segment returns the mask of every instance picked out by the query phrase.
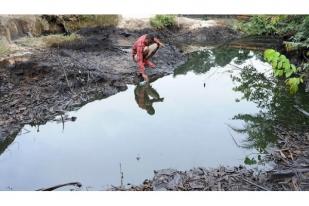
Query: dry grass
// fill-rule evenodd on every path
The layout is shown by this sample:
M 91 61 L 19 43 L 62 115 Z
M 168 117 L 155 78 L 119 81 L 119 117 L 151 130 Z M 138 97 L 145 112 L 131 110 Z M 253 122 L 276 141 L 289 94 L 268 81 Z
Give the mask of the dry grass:
M 9 43 L 3 39 L 0 38 L 0 57 L 3 56 L 4 56 L 10 53 L 11 51 L 10 46 L 9 48 Z
M 22 38 L 15 42 L 19 45 L 27 47 L 35 48 L 54 47 L 59 45 L 72 43 L 78 41 L 82 39 L 82 38 L 80 35 L 76 34 L 73 33 L 73 34 L 65 36 L 62 34 L 57 34 L 45 36 L 37 37 L 26 37 Z
M 120 16 L 118 15 L 80 15 L 74 20 L 65 22 L 67 28 L 71 31 L 75 31 L 82 28 L 89 27 L 98 27 L 96 26 L 102 27 L 117 26 L 120 20 Z
M 41 37 L 43 41 L 47 47 L 53 47 L 58 45 L 72 43 L 82 39 L 82 37 L 80 35 L 76 34 L 73 33 L 73 34 L 65 36 L 60 34 L 52 35 Z

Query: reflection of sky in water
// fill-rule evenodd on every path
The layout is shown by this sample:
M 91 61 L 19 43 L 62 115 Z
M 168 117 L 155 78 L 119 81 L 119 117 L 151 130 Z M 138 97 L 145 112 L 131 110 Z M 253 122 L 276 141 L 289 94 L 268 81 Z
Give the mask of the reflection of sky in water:
M 2 190 L 9 186 L 15 189 L 34 189 L 74 181 L 79 181 L 85 186 L 92 186 L 97 189 L 109 184 L 120 185 L 120 170 L 119 165 L 121 161 L 125 183 L 140 184 L 145 178 L 152 178 L 153 170 L 167 168 L 186 170 L 196 166 L 213 167 L 221 165 L 238 165 L 243 163 L 245 155 L 254 152 L 238 148 L 234 143 L 229 133 L 226 123 L 241 127 L 241 123 L 230 119 L 238 113 L 253 113 L 257 111 L 254 104 L 243 101 L 236 104 L 235 100 L 239 95 L 232 91 L 233 84 L 230 77 L 230 73 L 224 72 L 235 67 L 227 66 L 223 68 L 212 68 L 208 73 L 197 75 L 192 72 L 174 77 L 170 76 L 158 80 L 151 85 L 165 101 L 154 103 L 155 112 L 154 116 L 148 115 L 146 111 L 139 108 L 134 98 L 134 86 L 129 86 L 128 90 L 102 100 L 89 103 L 76 112 L 70 112 L 69 115 L 78 117 L 75 122 L 66 122 L 62 133 L 62 123 L 50 122 L 45 125 L 40 126 L 40 132 L 36 133 L 36 128 L 24 127 L 32 132 L 17 137 L 14 142 L 0 157 L 0 189 Z M 265 68 L 264 64 L 252 58 L 256 67 Z M 142 157 L 138 162 L 137 156 Z M 204 89 L 203 83 L 207 83 Z

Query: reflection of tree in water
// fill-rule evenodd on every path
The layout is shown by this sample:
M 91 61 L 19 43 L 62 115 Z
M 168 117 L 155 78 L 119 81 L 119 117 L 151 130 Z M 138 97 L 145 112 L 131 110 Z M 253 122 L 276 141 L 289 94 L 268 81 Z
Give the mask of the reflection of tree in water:
M 137 85 L 134 91 L 135 97 L 135 99 L 139 107 L 145 110 L 146 110 L 149 115 L 153 115 L 155 114 L 155 110 L 153 106 L 153 103 L 156 102 L 163 102 L 164 98 L 160 98 L 160 96 L 156 90 L 148 83 L 144 84 L 146 85 Z
M 233 48 L 220 47 L 210 50 L 206 50 L 194 52 L 190 54 L 187 62 L 179 67 L 174 71 L 174 75 L 186 74 L 187 72 L 192 71 L 195 73 L 199 74 L 201 73 L 205 73 L 211 69 L 209 68 L 216 67 L 223 67 L 232 62 L 233 61 L 237 64 L 241 64 L 246 60 L 250 58 L 250 51 L 248 50 L 241 50 Z
M 309 99 L 309 95 L 301 91 L 298 92 L 295 96 L 291 96 L 286 89 L 284 82 L 276 81 L 271 77 L 266 77 L 265 73 L 260 73 L 252 66 L 245 66 L 238 76 L 233 76 L 232 79 L 238 85 L 233 88 L 234 91 L 240 92 L 243 94 L 242 99 L 256 103 L 258 108 L 261 108 L 258 114 L 237 114 L 233 119 L 245 121 L 245 124 L 243 128 L 231 128 L 235 131 L 241 133 L 246 133 L 248 137 L 243 146 L 249 148 L 256 148 L 258 151 L 263 152 L 269 144 L 276 142 L 276 135 L 274 129 L 275 126 L 281 126 L 293 130 L 302 130 L 309 127 L 309 119 L 296 109 L 294 105 L 298 105 L 308 111 L 308 105 L 305 109 L 305 104 Z

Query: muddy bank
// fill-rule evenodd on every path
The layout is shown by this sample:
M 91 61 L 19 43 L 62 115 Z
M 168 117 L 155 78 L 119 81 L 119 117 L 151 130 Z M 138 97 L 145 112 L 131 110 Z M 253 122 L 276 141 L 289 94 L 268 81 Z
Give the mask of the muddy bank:
M 301 132 L 297 132 L 276 126 L 276 131 L 278 138 L 278 142 L 277 147 L 273 148 L 265 157 L 266 161 L 274 161 L 274 168 L 269 170 L 257 170 L 249 169 L 243 166 L 235 167 L 226 167 L 222 166 L 217 168 L 209 168 L 197 167 L 187 171 L 180 171 L 172 169 L 165 169 L 154 171 L 154 178 L 145 180 L 141 185 L 127 185 L 115 186 L 109 189 L 113 191 L 309 191 L 309 185 L 309 130 Z
M 106 29 L 94 29 L 80 32 L 85 37 L 82 41 L 73 43 L 68 45 L 62 45 L 58 48 L 52 48 L 5 60 L 1 62 L 0 81 L 1 104 L 0 119 L 1 126 L 0 130 L 2 141 L 9 137 L 14 138 L 24 124 L 40 125 L 52 119 L 57 115 L 62 114 L 66 111 L 73 110 L 88 102 L 115 94 L 126 89 L 128 84 L 136 83 L 137 79 L 136 74 L 136 66 L 131 60 L 129 47 L 138 34 L 132 33 L 128 39 L 118 31 Z M 172 73 L 173 69 L 185 61 L 185 57 L 171 45 L 167 45 L 166 47 L 159 50 L 157 56 L 153 59 L 159 68 L 149 72 L 150 78 L 154 79 Z M 118 45 L 119 41 L 127 42 L 127 45 Z
M 131 186 L 130 188 L 120 187 L 114 187 L 110 190 L 118 191 L 122 191 L 126 190 L 133 191 L 237 191 L 260 190 L 270 190 L 275 188 L 269 188 L 269 185 L 265 183 L 266 175 L 254 175 L 252 171 L 246 170 L 243 166 L 231 168 L 223 167 L 215 169 L 209 169 L 200 167 L 192 169 L 188 171 L 179 171 L 171 169 L 165 169 L 159 170 L 154 172 L 154 178 L 151 180 L 145 180 L 142 185 L 138 186 Z
M 58 115 L 62 115 L 67 111 L 77 109 L 88 102 L 110 96 L 126 89 L 128 84 L 136 84 L 138 80 L 136 74 L 137 68 L 135 63 L 131 60 L 130 49 L 135 40 L 142 34 L 150 32 L 157 32 L 160 36 L 166 47 L 160 49 L 153 59 L 153 63 L 158 64 L 156 69 L 146 69 L 152 81 L 165 75 L 171 74 L 176 67 L 184 63 L 187 57 L 175 46 L 184 43 L 205 41 L 205 43 L 215 43 L 238 37 L 238 34 L 227 27 L 217 25 L 213 22 L 195 21 L 193 25 L 187 17 L 181 21 L 181 27 L 175 30 L 158 32 L 148 27 L 148 23 L 142 28 L 122 23 L 117 27 L 104 28 L 100 27 L 85 28 L 76 32 L 81 38 L 68 42 L 50 45 L 52 47 L 20 47 L 20 52 L 8 56 L 0 62 L 0 137 L 4 149 L 16 136 L 24 124 L 39 125 L 45 123 Z M 29 24 L 37 24 L 38 18 L 29 15 Z M 22 18 L 15 17 L 8 20 L 20 23 Z M 21 35 L 25 35 L 25 31 L 23 31 Z M 36 28 L 33 26 L 28 28 Z

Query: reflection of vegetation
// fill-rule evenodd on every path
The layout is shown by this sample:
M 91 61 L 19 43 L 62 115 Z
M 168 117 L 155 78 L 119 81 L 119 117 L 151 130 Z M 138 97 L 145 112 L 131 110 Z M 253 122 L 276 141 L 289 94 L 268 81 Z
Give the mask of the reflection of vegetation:
M 266 77 L 264 73 L 259 73 L 256 69 L 251 66 L 246 66 L 241 72 L 239 76 L 231 78 L 238 84 L 233 90 L 243 94 L 242 99 L 256 103 L 261 110 L 258 114 L 238 114 L 232 119 L 243 120 L 246 125 L 242 128 L 233 128 L 234 131 L 241 133 L 246 133 L 248 137 L 244 144 L 244 147 L 249 148 L 255 148 L 261 152 L 265 151 L 266 147 L 271 143 L 275 143 L 276 139 L 274 128 L 274 126 L 279 125 L 291 129 L 303 129 L 308 128 L 309 123 L 309 119 L 297 110 L 294 106 L 296 104 L 304 108 L 305 103 L 309 101 L 309 95 L 302 92 L 301 91 L 294 96 L 289 95 L 284 86 L 281 82 L 277 82 L 271 77 Z M 307 105 L 306 110 L 309 109 Z
M 232 76 L 232 80 L 235 82 L 239 83 L 238 86 L 234 87 L 233 90 L 238 92 L 242 92 L 243 93 L 243 97 L 241 98 L 255 103 L 259 106 L 258 107 L 262 108 L 266 107 L 269 103 L 269 96 L 272 95 L 272 90 L 271 92 L 270 88 L 274 87 L 274 82 L 266 77 L 264 74 L 260 73 L 257 72 L 255 68 L 251 66 L 247 66 L 241 71 L 239 75 L 235 76 Z
M 257 161 L 253 158 L 246 157 L 244 161 L 245 164 L 248 165 L 252 165 L 257 163 Z
M 280 39 L 284 40 L 285 50 L 280 52 L 284 52 L 287 57 L 289 57 L 297 67 L 301 68 L 301 71 L 294 66 L 289 67 L 290 62 L 285 59 L 283 55 L 279 56 L 277 52 L 270 52 L 276 55 L 265 55 L 268 56 L 272 56 L 272 63 L 274 70 L 274 74 L 277 76 L 282 76 L 284 75 L 287 80 L 287 84 L 290 89 L 290 93 L 296 93 L 300 84 L 301 84 L 303 80 L 307 80 L 309 76 L 309 59 L 309 15 L 254 15 L 244 22 L 241 23 L 240 29 L 246 33 L 250 35 L 266 35 L 279 37 Z M 286 63 L 284 66 L 281 63 L 284 58 Z M 296 74 L 296 75 L 290 78 L 291 74 Z M 290 58 L 293 56 L 297 58 Z M 276 61 L 280 59 L 282 61 Z
M 269 144 L 277 142 L 276 141 L 276 137 L 274 133 L 273 123 L 269 116 L 268 118 L 265 113 L 261 112 L 260 113 L 255 115 L 247 114 L 239 114 L 233 117 L 234 120 L 240 120 L 244 121 L 245 124 L 244 124 L 243 128 L 233 128 L 232 126 L 233 131 L 244 134 L 247 134 L 247 139 L 243 142 L 242 147 L 250 149 L 254 148 L 258 150 L 259 152 L 263 153 Z
M 233 60 L 236 64 L 240 64 L 242 63 L 250 57 L 250 51 L 248 50 L 241 50 L 233 48 L 219 47 L 221 48 L 217 48 L 210 50 L 199 51 L 191 53 L 187 62 L 181 66 L 177 68 L 174 72 L 174 75 L 185 74 L 190 71 L 194 71 L 193 72 L 198 74 L 203 73 L 205 73 L 211 69 L 209 68 L 216 67 L 223 67 L 232 62 Z

